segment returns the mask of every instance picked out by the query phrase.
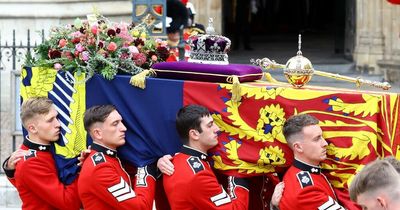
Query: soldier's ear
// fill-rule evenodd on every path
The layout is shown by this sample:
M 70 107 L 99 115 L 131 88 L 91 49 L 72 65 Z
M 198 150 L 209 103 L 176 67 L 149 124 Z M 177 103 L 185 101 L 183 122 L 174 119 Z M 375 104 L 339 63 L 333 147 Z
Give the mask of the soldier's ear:
M 38 132 L 36 127 L 35 124 L 31 123 L 30 122 L 27 126 L 27 131 L 30 133 L 36 134 Z
M 379 204 L 380 207 L 382 207 L 382 209 L 387 209 L 388 206 L 386 200 L 383 198 L 379 196 L 376 198 L 376 199 Z
M 193 129 L 190 129 L 189 132 L 189 139 L 198 140 L 199 138 L 199 134 L 200 134 L 197 130 Z
M 94 128 L 90 131 L 90 132 L 93 138 L 97 139 L 101 139 L 102 138 L 102 134 L 101 129 L 100 129 L 96 127 Z
M 294 142 L 293 145 L 293 150 L 297 152 L 301 152 L 299 153 L 303 152 L 303 149 L 301 143 L 297 142 Z

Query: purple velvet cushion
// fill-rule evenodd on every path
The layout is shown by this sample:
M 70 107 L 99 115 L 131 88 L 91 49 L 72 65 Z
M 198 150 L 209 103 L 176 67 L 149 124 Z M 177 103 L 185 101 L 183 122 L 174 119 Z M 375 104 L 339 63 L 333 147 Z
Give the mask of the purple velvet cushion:
M 154 64 L 152 67 L 157 73 L 157 77 L 164 78 L 178 79 L 187 80 L 206 81 L 211 82 L 227 82 L 227 78 L 230 76 L 238 76 L 240 82 L 253 81 L 262 78 L 262 70 L 260 67 L 256 66 L 241 64 L 216 65 L 212 64 L 205 64 L 185 62 L 181 61 L 182 62 L 163 62 Z

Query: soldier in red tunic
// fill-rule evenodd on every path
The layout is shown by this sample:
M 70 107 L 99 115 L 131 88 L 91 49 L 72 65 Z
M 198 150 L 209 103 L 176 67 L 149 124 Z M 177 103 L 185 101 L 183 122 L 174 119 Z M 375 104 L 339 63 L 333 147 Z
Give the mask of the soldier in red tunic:
M 65 185 L 59 180 L 54 158 L 50 152 L 50 144 L 58 140 L 60 132 L 60 124 L 57 118 L 58 113 L 54 107 L 52 100 L 42 97 L 28 99 L 22 104 L 21 111 L 21 121 L 28 134 L 24 140 L 20 150 L 18 150 L 10 157 L 10 161 L 6 160 L 3 166 L 11 183 L 16 187 L 22 201 L 22 209 L 42 210 L 53 209 L 67 209 L 71 210 L 78 209 L 82 206 L 78 196 L 77 183 L 76 179 L 71 185 Z M 12 170 L 16 162 L 16 170 Z M 20 154 L 24 154 L 23 158 Z
M 248 185 L 247 180 L 241 178 L 229 177 L 229 195 L 225 190 L 218 182 L 216 177 L 212 170 L 210 165 L 207 160 L 207 151 L 218 144 L 217 138 L 219 129 L 215 124 L 209 112 L 205 107 L 194 105 L 190 105 L 181 109 L 177 114 L 176 125 L 178 133 L 184 145 L 180 153 L 176 154 L 172 160 L 174 167 L 174 173 L 170 176 L 164 174 L 163 179 L 164 187 L 171 209 L 178 210 L 205 209 L 209 210 L 214 209 L 248 209 Z
M 326 178 L 321 172 L 319 165 L 321 161 L 325 160 L 326 156 L 326 149 L 327 143 L 322 135 L 322 131 L 318 124 L 319 120 L 307 114 L 301 114 L 290 117 L 286 122 L 283 129 L 283 133 L 290 148 L 293 150 L 295 159 L 293 164 L 288 170 L 284 176 L 283 180 L 286 187 L 283 193 L 279 206 L 280 210 L 287 210 L 302 209 L 313 210 L 344 209 L 338 202 L 335 194 L 330 184 Z
M 138 168 L 135 180 L 131 178 L 121 165 L 120 161 L 118 158 L 116 148 L 125 144 L 125 136 L 126 128 L 122 122 L 122 118 L 114 106 L 110 105 L 93 106 L 85 112 L 84 121 L 85 128 L 93 139 L 92 150 L 88 158 L 84 161 L 78 182 L 79 188 L 79 195 L 82 200 L 84 209 L 89 210 L 93 209 L 97 210 L 120 209 L 146 209 L 151 210 L 154 198 L 156 182 L 156 165 L 154 164 Z

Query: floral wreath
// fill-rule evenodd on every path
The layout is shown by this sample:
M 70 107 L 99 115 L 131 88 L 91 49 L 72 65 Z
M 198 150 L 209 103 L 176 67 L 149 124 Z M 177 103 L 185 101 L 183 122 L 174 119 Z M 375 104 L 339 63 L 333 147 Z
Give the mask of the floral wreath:
M 58 26 L 51 29 L 49 36 L 42 44 L 35 48 L 35 57 L 28 53 L 26 59 L 25 65 L 29 66 L 46 67 L 44 68 L 52 67 L 57 70 L 63 70 L 79 74 L 86 73 L 86 77 L 89 78 L 97 73 L 110 80 L 120 73 L 135 75 L 141 72 L 145 69 L 149 69 L 154 63 L 166 61 L 169 56 L 169 50 L 167 46 L 167 42 L 160 39 L 155 39 L 149 36 L 146 24 L 142 23 L 136 26 L 133 24 L 128 24 L 123 22 L 115 23 L 100 15 L 88 15 L 87 20 L 75 19 L 74 24 L 70 24 L 63 26 Z

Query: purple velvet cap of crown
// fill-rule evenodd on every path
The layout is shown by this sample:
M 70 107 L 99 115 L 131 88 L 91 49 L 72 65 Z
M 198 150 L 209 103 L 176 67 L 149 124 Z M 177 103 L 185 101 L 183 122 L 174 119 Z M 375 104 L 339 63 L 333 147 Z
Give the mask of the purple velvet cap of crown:
M 230 76 L 238 76 L 240 82 L 253 81 L 262 78 L 262 70 L 260 67 L 251 65 L 241 64 L 216 65 L 212 64 L 190 63 L 191 62 L 177 61 L 179 62 L 163 62 L 154 64 L 152 67 L 157 73 L 157 77 L 164 78 L 178 79 L 187 80 L 206 81 L 211 82 L 227 82 L 226 79 Z

